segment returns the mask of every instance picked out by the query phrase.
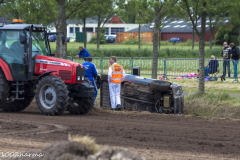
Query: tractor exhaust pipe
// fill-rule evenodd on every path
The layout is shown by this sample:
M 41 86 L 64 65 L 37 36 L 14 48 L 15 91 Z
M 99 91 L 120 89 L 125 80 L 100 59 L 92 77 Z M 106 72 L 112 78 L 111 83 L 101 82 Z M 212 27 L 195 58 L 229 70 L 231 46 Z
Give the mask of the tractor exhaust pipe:
M 29 40 L 29 46 L 28 61 L 28 80 L 32 80 L 32 33 L 33 25 L 31 25 L 29 32 L 30 33 Z

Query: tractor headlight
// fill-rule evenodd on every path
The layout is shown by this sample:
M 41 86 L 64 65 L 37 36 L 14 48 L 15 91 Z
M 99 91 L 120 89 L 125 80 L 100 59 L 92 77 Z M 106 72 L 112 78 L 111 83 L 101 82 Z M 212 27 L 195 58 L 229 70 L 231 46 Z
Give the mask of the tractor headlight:
M 76 81 L 79 82 L 83 82 L 85 78 L 85 68 L 83 66 L 79 67 L 81 66 L 77 66 L 76 71 Z

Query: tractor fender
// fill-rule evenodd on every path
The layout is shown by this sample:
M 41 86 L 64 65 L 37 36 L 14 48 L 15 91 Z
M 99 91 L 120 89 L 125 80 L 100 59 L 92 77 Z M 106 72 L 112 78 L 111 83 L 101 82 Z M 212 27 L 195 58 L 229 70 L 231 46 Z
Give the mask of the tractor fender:
M 55 71 L 48 71 L 50 72 L 46 72 L 39 76 L 35 82 L 34 83 L 33 88 L 33 92 L 36 88 L 36 85 L 41 78 L 49 75 L 53 72 L 57 72 Z
M 12 78 L 11 72 L 8 65 L 6 64 L 8 63 L 4 63 L 6 62 L 1 59 L 0 60 L 0 67 L 3 71 L 7 80 L 9 81 L 13 81 L 13 76 Z

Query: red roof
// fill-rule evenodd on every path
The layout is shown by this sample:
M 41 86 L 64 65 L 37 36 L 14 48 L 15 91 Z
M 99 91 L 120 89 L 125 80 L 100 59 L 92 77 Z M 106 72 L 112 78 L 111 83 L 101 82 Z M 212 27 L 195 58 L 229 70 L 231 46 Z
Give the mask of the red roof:
M 114 16 L 106 23 L 111 24 L 123 24 L 126 23 L 119 18 L 120 17 Z

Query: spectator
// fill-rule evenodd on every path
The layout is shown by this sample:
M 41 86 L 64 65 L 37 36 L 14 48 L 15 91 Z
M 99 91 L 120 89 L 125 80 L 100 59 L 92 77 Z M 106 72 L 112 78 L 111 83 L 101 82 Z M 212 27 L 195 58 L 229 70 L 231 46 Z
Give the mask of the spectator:
M 79 50 L 80 50 L 79 54 L 75 57 L 78 57 L 76 58 L 83 57 L 83 58 L 86 62 L 86 57 L 91 57 L 91 56 L 87 50 L 82 47 L 84 46 L 79 46 Z
M 238 75 L 237 66 L 239 62 L 239 48 L 238 47 L 233 44 L 235 43 L 231 43 L 230 45 L 231 49 L 231 53 L 230 56 L 232 59 L 234 70 L 234 78 L 237 79 Z
M 98 75 L 97 70 L 95 64 L 92 63 L 92 59 L 91 57 L 87 57 L 86 60 L 87 61 L 83 63 L 83 64 L 85 68 L 85 77 L 86 77 L 91 81 L 93 86 L 94 86 L 95 93 L 94 97 L 95 95 L 94 105 L 95 103 L 95 101 L 98 93 L 96 84 L 95 83 L 95 78 L 96 80 Z
M 223 47 L 221 55 L 223 58 L 223 74 L 222 79 L 223 77 L 223 82 L 226 82 L 225 78 L 226 76 L 226 66 L 228 69 L 228 77 L 230 77 L 230 56 L 231 48 L 229 47 L 228 46 L 227 42 L 225 42 L 223 43 L 224 49 Z
M 122 66 L 116 63 L 117 59 L 115 56 L 111 56 L 109 59 L 109 64 L 110 62 L 111 66 L 109 66 L 108 76 L 109 88 L 110 96 L 111 106 L 112 110 L 120 110 L 121 108 L 121 101 L 120 97 L 121 85 L 122 80 L 125 76 L 125 71 L 124 71 Z
M 218 65 L 218 61 L 214 56 L 213 54 L 211 57 L 211 60 L 210 60 L 208 65 L 206 66 L 205 71 L 205 77 L 206 77 L 210 74 L 208 73 L 213 73 L 217 72 Z

